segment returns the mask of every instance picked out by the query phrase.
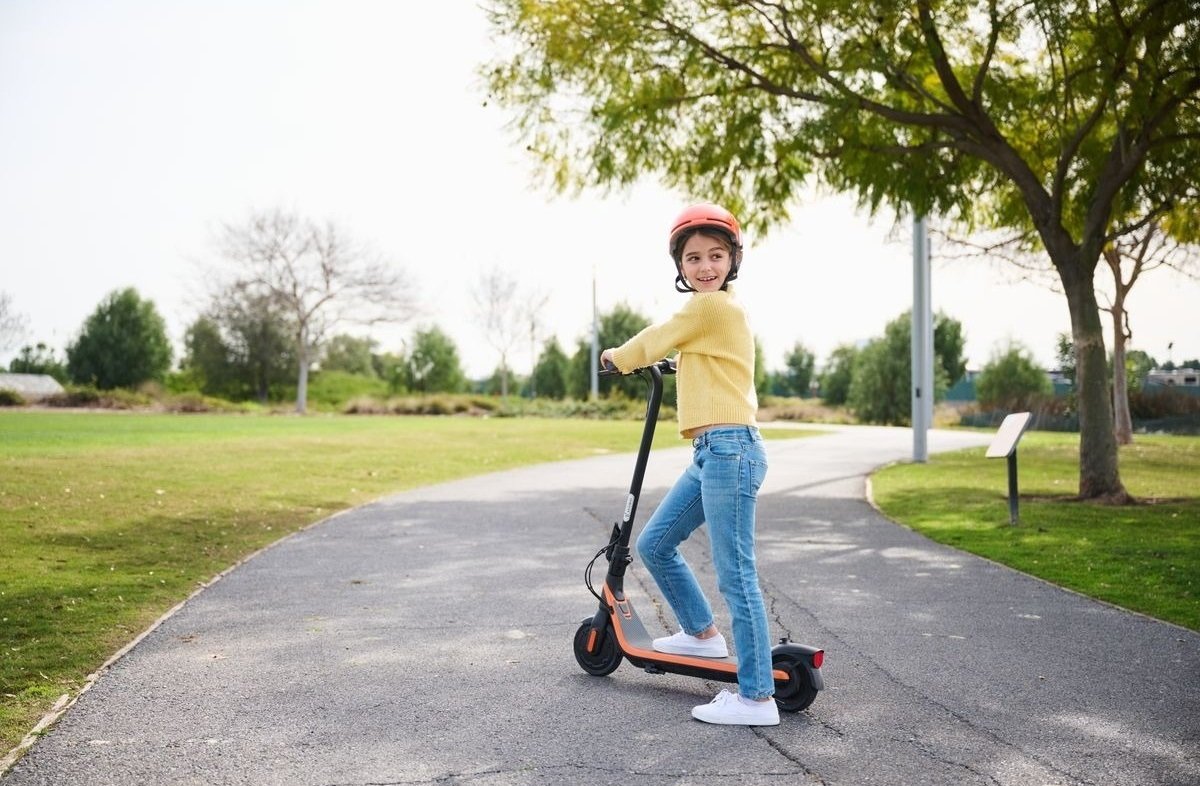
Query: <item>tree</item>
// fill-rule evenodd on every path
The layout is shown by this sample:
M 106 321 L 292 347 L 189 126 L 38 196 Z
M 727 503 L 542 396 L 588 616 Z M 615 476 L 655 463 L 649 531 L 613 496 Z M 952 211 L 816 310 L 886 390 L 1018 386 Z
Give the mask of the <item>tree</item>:
M 908 425 L 911 416 L 910 377 L 906 376 L 910 367 L 903 355 L 896 350 L 902 342 L 899 333 L 890 325 L 891 329 L 885 337 L 870 341 L 860 352 L 854 365 L 847 402 L 849 407 L 862 422 L 890 425 Z
M 874 211 L 886 203 L 897 213 L 940 214 L 965 227 L 1028 227 L 1037 235 L 1062 284 L 1078 358 L 1080 498 L 1129 499 L 1120 479 L 1094 278 L 1102 248 L 1134 225 L 1200 198 L 1193 177 L 1200 163 L 1200 54 L 1195 3 L 1146 0 L 1125 3 L 985 2 L 872 4 L 827 0 L 799 3 L 756 0 L 578 0 L 566 4 L 493 0 L 489 14 L 504 53 L 486 71 L 493 96 L 517 110 L 516 129 L 557 189 L 625 186 L 653 172 L 670 187 L 723 200 L 760 232 L 786 219 L 796 196 L 813 178 L 856 195 Z M 1138 204 L 1146 214 L 1125 221 Z
M 489 345 L 499 353 L 500 359 L 499 372 L 500 394 L 507 397 L 510 374 L 508 356 L 517 340 L 523 336 L 528 326 L 532 332 L 531 322 L 526 321 L 526 308 L 517 298 L 517 282 L 499 268 L 493 268 L 477 279 L 471 293 L 476 306 L 479 324 Z
M 902 314 L 886 325 L 884 336 L 869 343 L 858 355 L 854 362 L 847 402 L 861 420 L 892 425 L 907 425 L 911 418 L 911 311 Z M 961 354 L 963 346 L 961 324 L 939 311 L 934 318 L 934 396 L 936 401 L 942 398 L 949 386 L 949 370 L 965 367 Z
M 28 320 L 26 316 L 15 311 L 12 304 L 11 296 L 5 292 L 0 292 L 0 352 L 5 351 L 16 345 L 25 334 Z
M 934 315 L 934 353 L 941 368 L 945 373 L 947 384 L 952 385 L 959 381 L 966 373 L 966 359 L 964 355 L 965 339 L 961 322 L 940 311 Z
M 400 354 L 389 352 L 372 355 L 372 363 L 376 376 L 388 382 L 388 390 L 392 395 L 405 391 L 407 384 L 407 360 Z
M 214 298 L 207 312 L 198 317 L 185 333 L 185 356 L 180 366 L 198 378 L 202 392 L 235 400 L 254 398 L 264 405 L 270 399 L 272 389 L 288 378 L 296 363 L 292 338 L 295 333 L 286 314 L 272 297 L 246 289 L 232 288 Z
M 851 344 L 845 344 L 837 347 L 832 351 L 819 380 L 821 396 L 825 403 L 836 406 L 847 403 L 852 380 L 854 366 L 861 351 Z
M 1133 287 L 1142 275 L 1163 266 L 1186 272 L 1186 266 L 1195 261 L 1195 248 L 1182 242 L 1171 234 L 1169 221 L 1151 221 L 1108 244 L 1103 251 L 1103 258 L 1113 276 L 1114 292 L 1110 304 L 1104 308 L 1111 316 L 1113 333 L 1112 382 L 1114 417 L 1114 435 L 1118 444 L 1129 444 L 1133 441 L 1132 422 L 1129 403 L 1130 382 L 1127 372 L 1126 348 L 1133 335 L 1126 300 Z
M 1133 393 L 1140 391 L 1148 374 L 1158 366 L 1156 359 L 1143 350 L 1132 350 L 1127 353 L 1125 358 L 1126 376 L 1128 383 L 1128 392 Z
M 415 298 L 402 274 L 370 249 L 350 238 L 346 232 L 331 222 L 321 225 L 281 209 L 251 214 L 242 224 L 224 224 L 217 244 L 222 257 L 232 272 L 221 285 L 222 298 L 244 302 L 265 298 L 287 315 L 297 370 L 296 411 L 306 412 L 308 375 L 314 354 L 328 331 L 344 323 L 367 325 L 383 322 L 403 322 L 411 317 Z
M 180 364 L 182 370 L 188 373 L 201 392 L 213 396 L 219 396 L 230 399 L 243 398 L 232 358 L 232 351 L 222 337 L 220 328 L 216 320 L 208 316 L 199 316 L 184 332 L 184 355 Z
M 1039 368 L 1028 349 L 1018 343 L 1010 343 L 1005 349 L 994 354 L 981 371 L 976 381 L 977 398 L 984 407 L 1014 411 L 1030 409 L 1037 397 L 1050 395 L 1053 389 L 1049 379 L 1043 370 Z
M 552 337 L 544 346 L 543 350 L 534 368 L 531 379 L 531 386 L 537 395 L 560 400 L 566 396 L 569 361 L 556 339 Z
M 797 342 L 785 357 L 785 370 L 781 376 L 780 387 L 785 395 L 808 397 L 810 393 L 810 383 L 813 379 L 815 364 L 815 356 L 802 342 Z
M 416 331 L 406 358 L 405 369 L 406 387 L 411 391 L 422 393 L 444 392 L 453 393 L 462 392 L 466 386 L 466 377 L 462 370 L 456 345 L 450 337 L 436 326 Z
M 378 376 L 374 363 L 375 351 L 379 342 L 370 338 L 357 337 L 345 334 L 334 335 L 324 346 L 321 364 L 322 370 L 336 370 L 373 378 Z
M 493 371 L 492 375 L 481 382 L 478 386 L 479 391 L 488 395 L 498 395 L 503 397 L 508 395 L 507 390 L 520 390 L 521 384 L 521 379 L 509 369 L 498 366 Z
M 22 347 L 19 354 L 10 362 L 8 370 L 13 373 L 38 374 L 47 374 L 62 384 L 69 380 L 66 366 L 64 362 L 55 357 L 54 350 L 43 343 L 39 342 L 36 346 L 27 345 Z
M 607 313 L 600 315 L 598 328 L 600 350 L 617 347 L 651 324 L 648 318 L 633 310 L 627 303 L 620 303 Z M 568 394 L 575 398 L 586 399 L 590 393 L 592 366 L 590 333 L 580 339 L 570 363 L 568 386 Z M 604 394 L 615 389 L 630 397 L 638 398 L 644 395 L 644 385 L 638 380 L 605 378 L 600 380 L 600 392 Z M 664 386 L 664 401 L 673 400 L 667 398 L 667 390 Z
M 151 300 L 143 300 L 132 287 L 110 293 L 86 320 L 77 339 L 67 347 L 67 364 L 69 377 L 77 383 L 92 384 L 101 389 L 135 386 L 149 380 L 161 379 L 170 367 L 172 348 L 166 334 L 165 323 Z

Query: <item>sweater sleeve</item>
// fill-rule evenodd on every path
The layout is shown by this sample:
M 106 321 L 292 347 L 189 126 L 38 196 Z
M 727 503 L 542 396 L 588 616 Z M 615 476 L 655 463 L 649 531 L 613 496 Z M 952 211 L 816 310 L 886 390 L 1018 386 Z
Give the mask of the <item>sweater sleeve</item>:
M 703 313 L 706 295 L 693 295 L 677 313 L 665 322 L 647 327 L 613 351 L 613 361 L 619 370 L 628 373 L 651 364 L 665 357 L 670 351 L 678 349 L 690 339 L 701 333 L 703 329 Z

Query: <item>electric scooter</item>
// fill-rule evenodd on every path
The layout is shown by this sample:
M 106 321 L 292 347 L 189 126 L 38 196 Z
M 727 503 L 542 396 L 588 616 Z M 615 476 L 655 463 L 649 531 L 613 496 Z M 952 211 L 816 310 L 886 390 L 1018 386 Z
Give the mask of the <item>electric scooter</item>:
M 633 559 L 629 545 L 636 511 L 663 395 L 663 375 L 676 373 L 673 360 L 665 359 L 633 372 L 648 381 L 647 406 L 643 434 L 621 522 L 614 524 L 608 544 L 597 552 L 585 570 L 585 584 L 600 603 L 595 615 L 583 620 L 574 637 L 574 654 L 579 664 L 588 675 L 603 676 L 613 673 L 623 659 L 651 674 L 673 673 L 730 683 L 737 682 L 737 661 L 735 657 L 714 658 L 663 653 L 653 650 L 652 638 L 643 625 L 623 587 L 624 576 Z M 824 650 L 792 642 L 786 636 L 772 650 L 775 699 L 780 710 L 795 712 L 808 708 L 824 685 L 821 669 L 824 659 Z M 592 568 L 602 554 L 608 561 L 607 575 L 599 594 L 592 583 Z M 609 368 L 600 372 L 601 376 L 619 376 L 621 372 Z

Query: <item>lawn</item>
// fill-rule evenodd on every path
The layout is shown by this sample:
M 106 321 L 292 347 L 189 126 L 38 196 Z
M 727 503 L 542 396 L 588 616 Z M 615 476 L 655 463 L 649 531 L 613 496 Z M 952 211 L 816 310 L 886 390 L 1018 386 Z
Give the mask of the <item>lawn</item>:
M 195 589 L 257 549 L 333 513 L 408 488 L 521 465 L 636 449 L 642 424 L 631 421 L 519 418 L 223 415 L 171 415 L 119 412 L 85 413 L 0 410 L 0 675 L 0 753 L 16 745 L 59 696 L 76 692 L 104 661 Z M 670 422 L 659 426 L 655 446 L 683 446 Z M 763 429 L 767 437 L 802 437 L 814 432 Z
M 871 478 L 875 502 L 890 517 L 935 540 L 997 561 L 1069 589 L 1196 630 L 1200 630 L 1200 437 L 1136 436 L 1133 444 L 1120 449 L 1120 472 L 1127 489 L 1140 500 L 1138 505 L 1112 506 L 1075 501 L 1078 484 L 1078 434 L 1026 433 L 1018 447 L 1019 524 L 1009 526 L 1006 461 L 985 459 L 983 448 L 933 456 L 927 465 L 901 464 L 882 469 Z

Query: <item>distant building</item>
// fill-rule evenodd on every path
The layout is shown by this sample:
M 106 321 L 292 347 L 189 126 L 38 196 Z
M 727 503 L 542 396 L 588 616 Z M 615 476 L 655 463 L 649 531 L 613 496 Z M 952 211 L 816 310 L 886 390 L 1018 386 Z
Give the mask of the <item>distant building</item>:
M 1180 368 L 1172 370 L 1154 369 L 1148 373 L 1146 380 L 1150 385 L 1189 387 L 1200 387 L 1200 369 L 1192 368 Z
M 16 392 L 27 401 L 36 401 L 65 391 L 62 385 L 51 376 L 43 374 L 0 373 L 0 389 L 8 389 Z

